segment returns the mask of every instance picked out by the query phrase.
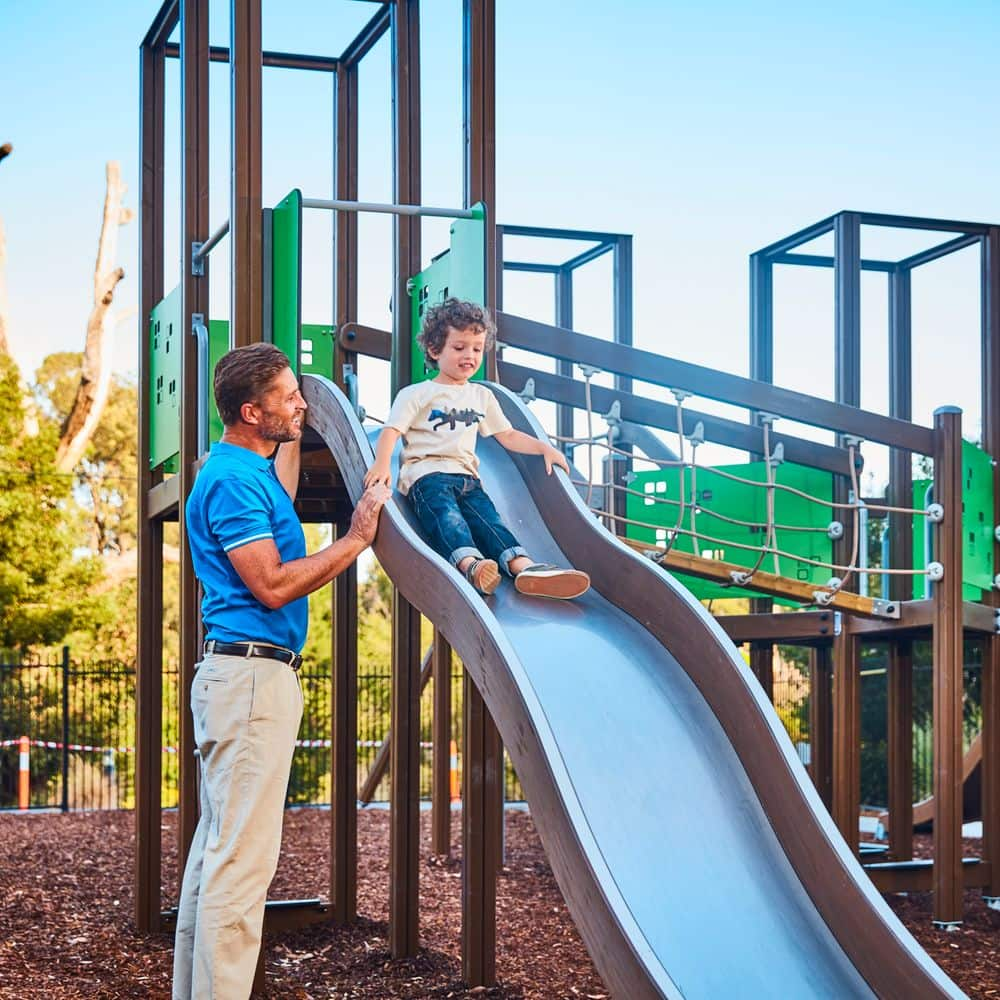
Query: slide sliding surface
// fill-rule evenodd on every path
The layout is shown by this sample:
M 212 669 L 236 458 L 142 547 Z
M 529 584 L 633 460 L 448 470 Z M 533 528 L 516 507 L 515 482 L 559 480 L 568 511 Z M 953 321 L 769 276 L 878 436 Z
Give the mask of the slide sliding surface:
M 534 820 L 571 913 L 602 978 L 619 1000 L 646 998 L 958 997 L 963 995 L 920 949 L 879 896 L 834 828 L 770 705 L 734 647 L 703 608 L 664 572 L 620 544 L 597 522 L 562 473 L 546 476 L 540 458 L 510 455 L 491 440 L 480 440 L 481 477 L 505 521 L 537 560 L 575 565 L 590 572 L 594 587 L 579 601 L 560 602 L 518 595 L 506 578 L 496 594 L 485 600 L 422 541 L 405 499 L 398 497 L 384 509 L 375 554 L 402 594 L 441 629 L 482 691 L 526 792 Z M 304 377 L 309 421 L 328 446 L 355 501 L 372 450 L 344 395 L 322 378 Z M 541 437 L 541 430 L 517 398 L 499 386 L 491 386 L 515 428 Z

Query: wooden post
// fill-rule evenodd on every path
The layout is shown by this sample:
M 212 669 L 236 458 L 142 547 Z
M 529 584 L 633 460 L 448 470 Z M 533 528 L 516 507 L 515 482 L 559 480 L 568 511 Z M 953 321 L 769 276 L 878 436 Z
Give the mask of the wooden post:
M 887 701 L 888 767 L 889 855 L 894 860 L 907 860 L 913 858 L 913 793 L 912 710 L 913 706 L 912 677 L 913 658 L 911 640 L 902 640 L 889 643 L 889 660 Z
M 750 666 L 752 671 L 764 690 L 769 701 L 773 704 L 774 699 L 773 682 L 773 668 L 774 648 L 771 643 L 763 642 L 750 642 Z M 761 599 L 753 599 L 750 605 L 758 605 L 763 604 L 767 606 L 763 613 L 771 613 L 773 601 Z
M 832 654 L 831 645 L 822 645 L 810 649 L 809 667 L 810 671 L 810 774 L 821 799 L 829 811 L 832 807 Z
M 944 568 L 944 577 L 934 583 L 933 706 L 934 798 L 935 802 L 933 887 L 935 925 L 951 927 L 961 923 L 963 914 L 962 897 L 963 890 L 961 838 L 962 816 L 962 700 L 963 696 L 962 511 L 961 413 L 957 407 L 942 407 L 935 411 L 934 496 L 944 509 L 944 517 L 936 529 L 935 555 Z
M 983 858 L 990 863 L 991 878 L 983 894 L 995 905 L 1000 906 L 1000 638 L 993 636 L 985 642 L 983 665 L 982 775 Z M 982 343 L 982 409 L 983 447 L 995 460 L 1000 454 L 1000 227 L 991 226 L 983 243 L 982 272 L 983 288 Z M 993 526 L 1000 524 L 1000 467 L 994 467 Z M 993 544 L 993 572 L 1000 570 L 1000 538 Z M 994 587 L 987 601 L 995 608 L 1000 608 L 1000 589 Z
M 333 580 L 332 753 L 331 836 L 330 851 L 330 891 L 335 921 L 340 924 L 355 922 L 357 910 L 357 567 L 355 563 Z M 349 529 L 349 522 L 335 526 L 335 537 L 340 537 Z
M 390 949 L 394 958 L 413 957 L 419 948 L 418 900 L 419 882 L 419 676 L 416 665 L 420 649 L 420 613 L 394 590 L 393 621 L 391 726 L 390 772 L 391 780 L 390 803 L 390 878 L 389 933 Z
M 479 691 L 466 670 L 464 678 L 463 826 L 463 862 L 462 907 L 463 911 L 462 978 L 469 987 L 490 986 L 495 983 L 496 891 L 496 860 L 500 853 L 499 828 L 496 822 L 495 797 L 489 794 L 489 785 L 497 783 L 496 763 L 502 756 L 498 734 Z
M 163 522 L 150 516 L 149 492 L 162 480 L 162 473 L 150 471 L 151 349 L 148 332 L 151 309 L 163 298 L 164 150 L 165 128 L 164 45 L 178 18 L 176 9 L 169 18 L 155 21 L 141 47 L 141 143 L 140 290 L 138 408 L 138 615 L 136 701 L 135 917 L 137 929 L 145 933 L 160 929 L 162 840 L 161 835 L 162 713 Z
M 191 561 L 183 509 L 194 482 L 199 451 L 196 402 L 199 394 L 196 339 L 192 334 L 192 317 L 197 313 L 207 318 L 209 302 L 209 263 L 203 276 L 192 275 L 192 242 L 205 240 L 209 234 L 209 21 L 208 0 L 181 0 L 181 114 L 183 145 L 181 203 L 183 207 L 181 297 L 181 410 L 178 517 L 180 524 L 180 677 L 179 772 L 180 776 L 178 838 L 180 871 L 184 866 L 198 820 L 197 763 L 194 754 L 193 721 L 189 707 L 195 665 L 201 658 L 200 592 Z
M 857 851 L 859 840 L 860 784 L 860 674 L 859 665 L 860 641 L 850 630 L 847 620 L 833 644 L 833 765 L 832 814 L 834 821 L 852 850 Z
M 230 0 L 231 64 L 231 155 L 230 238 L 231 284 L 230 339 L 233 347 L 259 342 L 263 336 L 262 149 L 262 63 L 261 0 Z
M 432 852 L 439 855 L 451 855 L 451 780 L 452 708 L 451 704 L 452 692 L 452 650 L 439 631 L 435 629 L 433 653 L 433 736 L 432 817 Z
M 463 834 L 463 978 L 470 987 L 490 986 L 495 982 L 496 872 L 501 853 L 499 820 L 502 814 L 502 748 L 497 730 L 478 691 L 466 672 L 464 685 Z M 481 200 L 487 207 L 486 242 L 486 305 L 492 307 L 496 304 L 497 259 L 496 248 L 495 87 L 495 0 L 463 0 L 463 120 L 465 143 L 464 199 L 467 206 Z M 496 353 L 492 351 L 486 365 L 490 379 L 497 379 Z

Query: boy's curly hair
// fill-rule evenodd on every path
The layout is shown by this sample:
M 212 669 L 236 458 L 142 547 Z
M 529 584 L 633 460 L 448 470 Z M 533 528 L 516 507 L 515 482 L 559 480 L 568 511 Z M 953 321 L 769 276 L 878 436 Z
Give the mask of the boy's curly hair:
M 496 326 L 489 312 L 486 308 L 474 303 L 450 297 L 443 302 L 428 309 L 424 318 L 422 329 L 417 339 L 429 366 L 437 367 L 436 358 L 442 351 L 447 339 L 449 329 L 460 331 L 470 328 L 486 334 L 484 349 L 489 352 L 495 344 Z

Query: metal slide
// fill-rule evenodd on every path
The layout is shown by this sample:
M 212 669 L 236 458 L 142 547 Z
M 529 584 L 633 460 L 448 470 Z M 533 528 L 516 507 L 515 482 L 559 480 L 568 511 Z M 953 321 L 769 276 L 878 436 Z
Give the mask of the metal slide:
M 570 563 L 590 572 L 594 589 L 576 602 L 518 596 L 508 580 L 486 601 L 422 541 L 404 499 L 386 505 L 374 551 L 401 593 L 441 629 L 483 693 L 527 795 L 534 820 L 574 920 L 606 985 L 618 999 L 671 998 L 959 997 L 963 995 L 917 944 L 881 899 L 829 819 L 775 713 L 733 645 L 707 612 L 665 573 L 617 542 L 595 519 L 562 473 L 546 476 L 540 458 L 510 455 L 493 441 L 480 440 L 481 478 L 506 522 L 538 561 Z M 309 420 L 331 450 L 353 501 L 373 453 L 347 399 L 329 381 L 308 375 L 303 380 Z M 518 399 L 502 387 L 492 386 L 514 427 L 541 437 L 544 433 Z

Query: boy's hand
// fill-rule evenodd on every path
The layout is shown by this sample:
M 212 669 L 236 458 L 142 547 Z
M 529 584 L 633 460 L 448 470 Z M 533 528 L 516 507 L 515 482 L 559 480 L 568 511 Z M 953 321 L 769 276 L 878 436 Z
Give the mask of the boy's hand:
M 547 474 L 551 475 L 554 466 L 561 468 L 569 475 L 570 469 L 565 455 L 558 449 L 550 445 L 546 445 L 546 449 L 542 454 L 546 469 Z
M 376 461 L 367 472 L 364 478 L 364 487 L 367 489 L 376 484 L 381 484 L 387 487 L 391 486 L 391 471 L 389 465 L 384 465 Z

